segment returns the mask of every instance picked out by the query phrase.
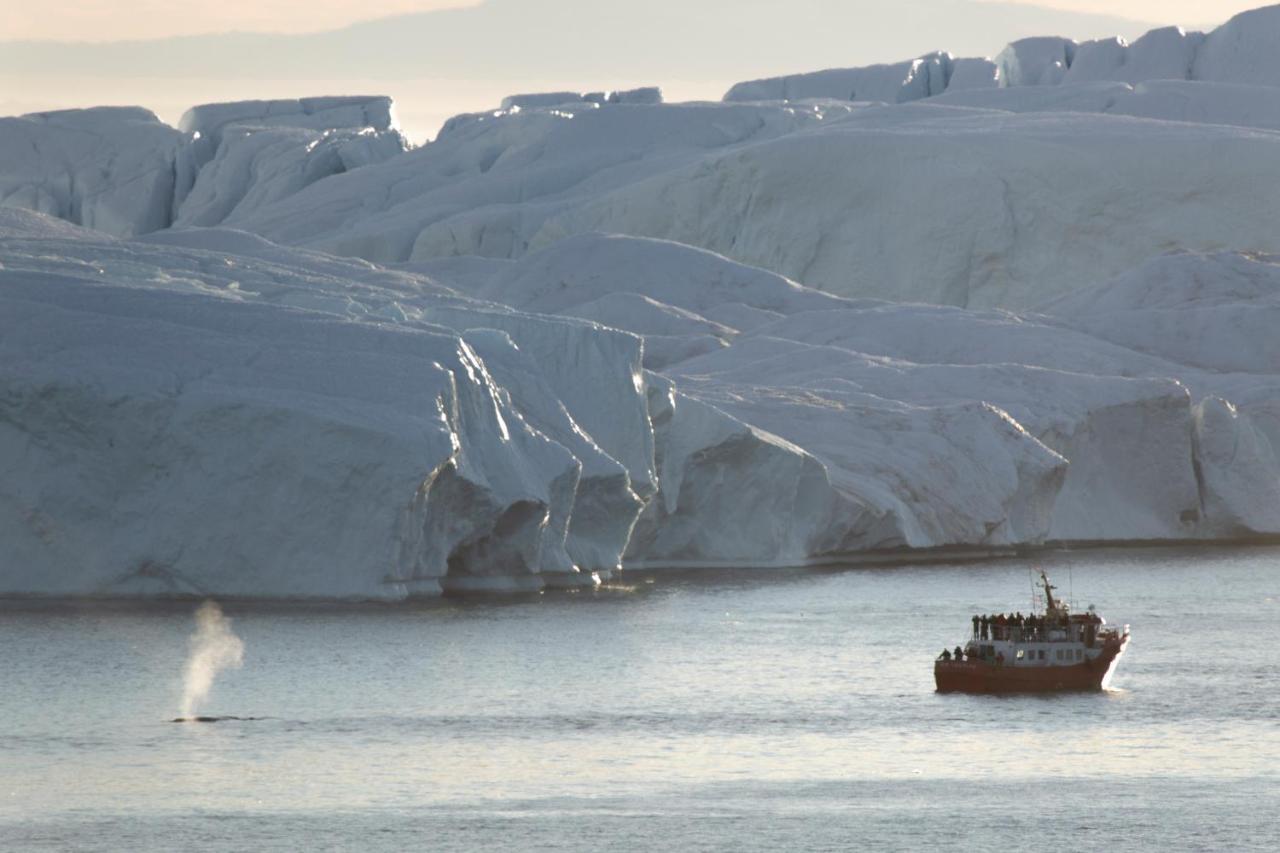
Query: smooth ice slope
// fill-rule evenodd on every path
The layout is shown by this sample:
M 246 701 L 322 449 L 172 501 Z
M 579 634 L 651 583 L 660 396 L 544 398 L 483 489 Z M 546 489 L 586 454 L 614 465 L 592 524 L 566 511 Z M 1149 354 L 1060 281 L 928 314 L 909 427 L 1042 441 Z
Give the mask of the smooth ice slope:
M 466 287 L 470 294 L 529 311 L 579 317 L 646 336 L 645 366 L 659 370 L 687 358 L 726 346 L 740 331 L 795 312 L 847 306 L 847 301 L 807 289 L 774 274 L 728 261 L 724 257 L 676 243 L 615 235 L 590 234 L 565 239 L 514 264 L 504 265 Z M 421 264 L 422 270 L 437 268 L 447 275 L 445 266 Z
M 1040 310 L 1095 336 L 1129 348 L 1205 370 L 1227 373 L 1276 373 L 1280 368 L 1280 336 L 1274 333 L 1280 326 L 1280 258 L 1226 253 L 1207 255 L 1181 253 L 1157 258 L 1105 285 L 1075 291 L 1043 305 Z
M 1169 248 L 1280 251 L 1280 236 L 1267 224 L 1280 214 L 1280 179 L 1269 166 L 1280 153 L 1280 136 L 1193 121 L 1270 124 L 1268 101 L 1237 90 L 1172 91 L 1153 84 L 1140 92 L 1112 82 L 1069 87 L 1029 87 L 956 94 L 997 108 L 978 110 L 928 102 L 894 106 L 672 105 L 530 110 L 486 116 L 404 156 L 318 182 L 278 201 L 237 211 L 235 224 L 272 240 L 386 263 L 470 256 L 511 259 L 574 235 L 600 231 L 652 237 L 698 246 L 838 295 L 974 306 L 1028 307 L 1082 285 L 1118 274 Z M 1013 115 L 1001 93 L 1034 95 L 1031 111 Z M 1122 115 L 1076 114 L 1127 105 L 1132 113 L 1177 118 L 1160 122 Z M 1051 113 L 1040 92 L 1073 99 Z M 1185 81 L 1167 86 L 1207 87 Z
M 1123 115 L 1165 121 L 1226 125 L 1273 130 L 1280 129 L 1280 88 L 1179 80 L 1158 80 L 1133 85 L 1106 81 L 1050 87 L 1036 87 L 948 93 L 932 103 L 1018 112 L 1084 112 Z
M 617 188 L 644 181 L 699 161 L 707 154 L 779 136 L 851 109 L 848 105 L 833 105 L 832 109 L 742 105 L 615 105 L 605 108 L 590 103 L 578 109 L 549 108 L 500 113 L 460 125 L 434 143 L 358 173 L 333 177 L 282 201 L 246 214 L 236 225 L 276 241 L 388 263 L 468 254 L 507 258 L 523 255 L 545 219 Z
M 1172 242 L 1195 247 L 1217 245 L 1267 246 L 1273 238 L 1260 224 L 1269 203 L 1251 165 L 1269 156 L 1276 140 L 1192 127 L 1157 128 L 1104 118 L 1057 121 L 913 107 L 865 110 L 800 131 L 728 137 L 706 149 L 710 134 L 722 135 L 727 122 L 758 116 L 785 117 L 786 111 L 752 107 L 621 107 L 587 112 L 571 120 L 532 111 L 479 123 L 400 159 L 328 181 L 238 219 L 238 224 L 277 240 L 387 261 L 471 254 L 508 258 L 574 233 L 610 231 L 673 239 L 715 250 L 836 293 L 970 304 L 1031 304 L 1075 284 L 1101 253 L 1104 273 L 1120 271 Z M 1098 157 L 1142 177 L 1152 197 L 1135 197 L 1121 185 L 1092 181 Z M 653 151 L 643 163 L 631 159 L 647 135 L 633 131 L 644 120 L 670 132 L 648 143 Z M 947 185 L 979 215 L 958 216 L 933 201 Z M 1062 229 L 1087 222 L 1089 234 L 1065 243 Z M 1225 145 L 1247 149 L 1223 166 L 1216 151 Z M 937 248 L 927 256 L 914 256 L 909 247 L 924 238 Z M 874 210 L 858 200 L 878 196 L 893 202 Z M 819 239 L 833 221 L 842 239 Z M 1016 293 L 1029 285 L 1039 293 Z
M 836 294 L 970 306 L 1024 307 L 1125 270 L 1170 247 L 1280 250 L 1271 222 L 1280 212 L 1280 177 L 1267 166 L 1280 154 L 1280 136 L 1221 127 L 1153 122 L 1101 115 L 998 114 L 914 104 L 862 109 L 818 127 L 704 157 L 699 163 L 621 187 L 568 209 L 545 222 L 528 242 L 537 247 L 574 233 L 604 231 L 646 235 L 698 245 Z

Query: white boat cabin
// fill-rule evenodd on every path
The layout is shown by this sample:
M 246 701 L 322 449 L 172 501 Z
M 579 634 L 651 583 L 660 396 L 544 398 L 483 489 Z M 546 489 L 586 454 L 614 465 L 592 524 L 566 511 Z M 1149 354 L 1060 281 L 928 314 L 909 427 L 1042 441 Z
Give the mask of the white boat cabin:
M 1091 609 L 1084 614 L 1071 614 L 1067 604 L 1053 595 L 1054 588 L 1042 570 L 1041 576 L 1044 592 L 1045 610 L 1025 617 L 1021 614 L 973 617 L 973 635 L 962 647 L 957 647 L 957 657 L 944 652 L 944 659 L 979 661 L 1017 667 L 1055 667 L 1079 665 L 1102 656 L 1108 644 L 1128 634 L 1128 625 L 1121 628 L 1110 626 Z

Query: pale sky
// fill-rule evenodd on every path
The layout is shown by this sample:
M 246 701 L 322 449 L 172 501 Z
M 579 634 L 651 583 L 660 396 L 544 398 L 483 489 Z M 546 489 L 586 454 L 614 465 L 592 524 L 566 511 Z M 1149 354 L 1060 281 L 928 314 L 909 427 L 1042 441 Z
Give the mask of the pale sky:
M 1002 0 L 1012 2 L 1079 12 L 1115 15 L 1140 20 L 1159 21 L 1189 26 L 1219 23 L 1240 12 L 1272 4 L 1267 0 Z
M 483 0 L 271 0 L 34 0 L 0 0 L 0 40 L 37 39 L 104 41 L 160 38 L 169 36 L 245 31 L 280 33 L 314 32 L 342 27 L 356 22 L 407 13 L 477 5 Z M 1266 0 L 1002 0 L 1065 10 L 1113 15 L 1135 19 L 1194 25 L 1219 22 L 1241 11 L 1266 4 Z M 600 12 L 607 13 L 610 5 L 632 3 L 636 0 L 599 0 Z M 779 0 L 780 10 L 787 4 Z
M 339 28 L 363 20 L 480 4 L 478 0 L 287 0 L 0 0 L 0 40 L 38 39 L 101 41 L 144 39 L 234 31 L 284 33 L 315 32 Z

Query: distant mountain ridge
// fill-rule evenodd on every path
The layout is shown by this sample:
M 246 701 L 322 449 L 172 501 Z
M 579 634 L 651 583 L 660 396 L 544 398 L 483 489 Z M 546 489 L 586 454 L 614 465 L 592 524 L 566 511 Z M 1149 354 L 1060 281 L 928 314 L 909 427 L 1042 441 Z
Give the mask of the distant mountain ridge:
M 1116 35 L 1137 35 L 1151 25 L 1122 18 L 1066 12 L 1027 5 L 966 0 L 917 0 L 909 5 L 883 0 L 854 0 L 835 7 L 823 0 L 793 0 L 781 16 L 776 3 L 753 0 L 688 3 L 662 0 L 603 13 L 588 0 L 490 0 L 480 6 L 423 13 L 365 22 L 326 33 L 299 35 L 233 33 L 143 41 L 95 43 L 0 41 L 0 75 L 92 74 L 125 77 L 162 73 L 177 77 L 405 76 L 491 79 L 534 74 L 542 76 L 582 75 L 584 86 L 600 74 L 632 76 L 659 83 L 669 79 L 719 79 L 791 72 L 807 68 L 893 60 L 939 47 L 967 54 L 989 55 L 1023 35 L 1049 32 L 1080 39 Z

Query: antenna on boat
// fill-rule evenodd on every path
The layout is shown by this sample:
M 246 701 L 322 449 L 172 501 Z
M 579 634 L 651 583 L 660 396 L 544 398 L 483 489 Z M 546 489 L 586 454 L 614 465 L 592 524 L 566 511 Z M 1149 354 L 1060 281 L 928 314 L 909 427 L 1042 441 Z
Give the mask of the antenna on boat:
M 1039 572 L 1042 583 L 1044 588 L 1046 612 L 1059 610 L 1062 604 L 1053 596 L 1053 590 L 1057 588 L 1051 584 L 1043 567 L 1040 567 Z

